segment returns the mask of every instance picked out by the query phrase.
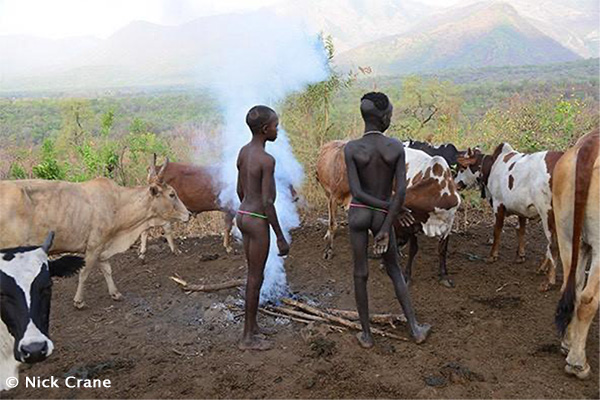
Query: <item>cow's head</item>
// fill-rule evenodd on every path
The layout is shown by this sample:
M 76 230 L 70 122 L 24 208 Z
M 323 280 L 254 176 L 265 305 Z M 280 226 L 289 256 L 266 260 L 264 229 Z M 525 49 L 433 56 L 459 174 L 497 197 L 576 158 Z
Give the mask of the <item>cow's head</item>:
M 179 221 L 188 222 L 190 214 L 184 204 L 182 203 L 173 187 L 164 182 L 164 175 L 169 163 L 168 157 L 158 171 L 156 164 L 156 154 L 154 154 L 153 161 L 150 166 L 148 178 L 150 202 L 150 211 L 154 218 L 157 217 L 172 222 Z
M 33 363 L 43 361 L 52 353 L 53 344 L 48 335 L 52 281 L 51 276 L 69 276 L 75 273 L 84 265 L 82 257 L 66 256 L 56 260 L 48 261 L 48 251 L 53 241 L 54 233 L 50 232 L 43 245 L 39 247 L 23 247 L 0 250 L 0 324 L 4 324 L 14 340 L 13 353 L 16 360 L 20 362 Z
M 482 152 L 477 148 L 473 149 L 469 148 L 464 154 L 457 157 L 458 172 L 455 179 L 458 190 L 461 190 L 473 187 L 478 184 L 481 177 L 481 173 L 483 156 Z

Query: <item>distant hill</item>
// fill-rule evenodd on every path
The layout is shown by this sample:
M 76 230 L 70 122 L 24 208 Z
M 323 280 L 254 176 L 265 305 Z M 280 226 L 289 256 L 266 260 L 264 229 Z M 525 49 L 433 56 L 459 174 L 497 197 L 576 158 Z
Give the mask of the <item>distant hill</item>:
M 545 35 L 517 13 L 514 7 L 506 3 L 475 3 L 466 7 L 456 8 L 429 18 L 406 33 L 385 38 L 368 43 L 341 54 L 336 62 L 343 67 L 371 66 L 376 74 L 392 74 L 430 71 L 453 68 L 539 64 L 577 60 L 581 57 Z
M 598 8 L 589 0 L 537 0 L 512 0 L 475 3 L 465 0 L 470 5 L 441 10 L 425 6 L 417 0 L 287 0 L 268 9 L 279 14 L 302 17 L 308 26 L 332 35 L 336 44 L 336 62 L 343 67 L 372 66 L 377 74 L 395 74 L 491 66 L 541 64 L 576 60 L 580 57 L 573 52 L 585 55 L 590 43 L 597 43 L 598 27 L 591 22 Z M 36 91 L 67 92 L 95 89 L 202 85 L 230 46 L 243 46 L 243 29 L 262 11 L 202 17 L 178 26 L 164 26 L 142 21 L 132 22 L 104 40 L 88 37 L 81 37 L 53 40 L 24 36 L 0 36 L 0 93 Z M 544 32 L 566 44 L 562 46 Z

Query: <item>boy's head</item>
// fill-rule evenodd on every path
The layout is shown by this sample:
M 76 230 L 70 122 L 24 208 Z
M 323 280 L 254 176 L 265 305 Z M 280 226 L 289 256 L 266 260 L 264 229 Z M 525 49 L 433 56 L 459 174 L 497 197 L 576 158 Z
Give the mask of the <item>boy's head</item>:
M 265 135 L 268 141 L 274 141 L 277 137 L 277 129 L 279 121 L 278 117 L 275 111 L 269 107 L 262 105 L 258 105 L 251 108 L 248 112 L 246 118 L 246 122 L 254 136 L 260 134 Z
M 361 97 L 361 114 L 365 123 L 369 123 L 378 126 L 384 132 L 389 126 L 391 122 L 393 107 L 387 96 L 383 93 L 377 92 L 370 92 Z

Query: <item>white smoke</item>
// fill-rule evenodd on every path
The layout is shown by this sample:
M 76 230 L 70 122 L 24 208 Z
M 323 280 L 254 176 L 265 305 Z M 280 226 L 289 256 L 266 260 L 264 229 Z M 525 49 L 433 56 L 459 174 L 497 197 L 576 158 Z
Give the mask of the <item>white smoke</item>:
M 308 32 L 300 20 L 280 15 L 270 9 L 259 12 L 248 14 L 234 26 L 222 27 L 226 33 L 217 59 L 210 74 L 210 86 L 218 97 L 223 115 L 222 143 L 223 149 L 221 176 L 222 183 L 221 202 L 237 209 L 240 205 L 236 192 L 237 169 L 236 162 L 239 149 L 250 141 L 251 133 L 245 123 L 246 112 L 254 105 L 263 104 L 276 109 L 277 103 L 290 93 L 303 89 L 306 85 L 328 79 L 327 55 L 317 35 Z M 276 209 L 281 227 L 287 240 L 291 242 L 290 229 L 299 226 L 299 217 L 290 192 L 290 184 L 299 189 L 303 179 L 303 168 L 294 157 L 285 130 L 281 126 L 277 140 L 273 143 L 268 143 L 266 149 L 276 160 L 275 176 L 277 189 Z M 277 256 L 278 251 L 275 235 L 271 229 L 271 244 L 265 272 L 265 278 L 261 292 L 261 303 L 279 298 L 287 293 L 287 282 L 282 258 Z

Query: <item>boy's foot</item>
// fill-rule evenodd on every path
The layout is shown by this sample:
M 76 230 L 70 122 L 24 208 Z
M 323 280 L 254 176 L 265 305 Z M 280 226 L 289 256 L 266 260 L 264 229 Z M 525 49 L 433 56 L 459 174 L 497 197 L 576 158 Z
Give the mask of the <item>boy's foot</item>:
M 424 343 L 430 333 L 432 327 L 430 324 L 424 323 L 422 324 L 417 324 L 415 331 L 415 332 L 412 333 L 413 340 L 414 339 L 416 344 L 419 344 Z
M 356 334 L 356 339 L 357 337 L 360 346 L 367 349 L 372 348 L 374 345 L 373 337 L 370 335 L 366 336 L 363 332 L 360 332 Z
M 273 342 L 262 339 L 256 336 L 251 337 L 246 339 L 242 339 L 238 346 L 239 350 L 254 350 L 263 351 L 271 349 L 273 346 Z

